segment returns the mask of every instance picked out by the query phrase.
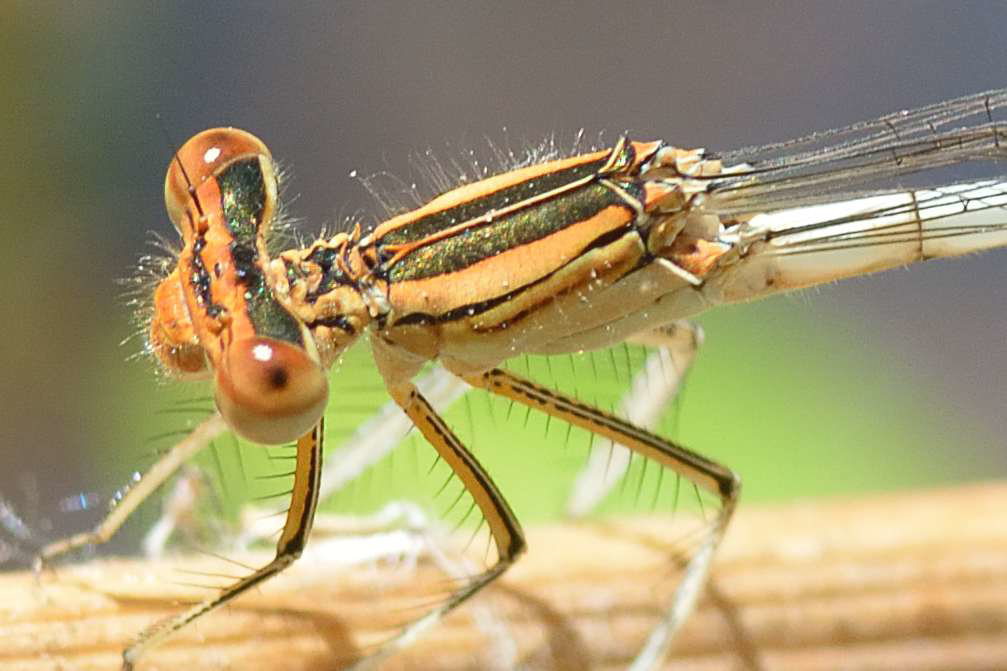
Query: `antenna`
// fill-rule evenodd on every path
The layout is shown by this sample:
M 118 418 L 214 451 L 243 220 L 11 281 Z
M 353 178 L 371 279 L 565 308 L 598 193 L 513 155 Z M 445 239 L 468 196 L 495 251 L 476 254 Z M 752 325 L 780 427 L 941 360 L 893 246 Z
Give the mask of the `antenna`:
M 173 140 L 159 112 L 155 116 L 159 123 L 159 126 L 170 150 L 173 154 L 173 159 L 177 164 L 187 184 L 187 190 L 197 209 L 201 218 L 205 216 L 202 206 L 196 193 L 196 190 L 186 170 L 178 152 L 174 147 L 178 146 Z

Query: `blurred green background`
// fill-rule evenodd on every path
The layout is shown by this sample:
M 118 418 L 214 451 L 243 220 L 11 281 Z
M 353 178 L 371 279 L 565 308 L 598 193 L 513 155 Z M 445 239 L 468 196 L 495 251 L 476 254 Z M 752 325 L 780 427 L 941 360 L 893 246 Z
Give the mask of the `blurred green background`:
M 717 149 L 769 142 L 971 92 L 1007 85 L 1007 51 L 1001 35 L 1007 6 L 987 3 L 778 3 L 758 10 L 746 3 L 549 4 L 257 3 L 6 3 L 0 53 L 0 137 L 4 161 L 0 283 L 7 331 L 0 348 L 5 374 L 0 377 L 0 494 L 45 537 L 89 525 L 96 512 L 73 510 L 72 496 L 93 493 L 99 502 L 150 461 L 150 435 L 184 420 L 156 413 L 184 392 L 158 382 L 149 361 L 126 361 L 140 346 L 138 339 L 119 345 L 133 330 L 115 278 L 128 276 L 151 231 L 173 235 L 163 211 L 162 180 L 172 147 L 208 125 L 238 125 L 259 134 L 292 171 L 290 210 L 309 232 L 353 212 L 378 213 L 371 199 L 348 174 L 390 170 L 410 180 L 410 157 L 429 148 L 446 161 L 467 147 L 485 147 L 485 138 L 518 146 L 554 133 L 562 146 L 578 131 L 619 133 Z M 743 474 L 746 502 L 1004 476 L 1007 415 L 1001 411 L 1007 360 L 1004 313 L 995 288 L 1003 282 L 1002 254 L 988 254 L 849 282 L 705 315 L 707 341 L 668 432 Z M 548 469 L 557 458 L 546 449 L 513 450 L 508 438 L 498 456 L 476 422 L 476 444 L 523 515 L 548 515 L 542 497 L 559 500 Z M 331 407 L 346 429 L 367 413 L 342 411 L 338 394 Z M 544 437 L 544 424 L 528 430 Z

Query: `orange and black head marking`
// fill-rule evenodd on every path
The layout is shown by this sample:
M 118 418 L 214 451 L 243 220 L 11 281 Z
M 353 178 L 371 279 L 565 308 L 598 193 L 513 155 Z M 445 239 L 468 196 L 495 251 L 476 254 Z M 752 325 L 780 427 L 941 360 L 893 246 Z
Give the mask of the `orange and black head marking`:
M 171 161 L 164 184 L 167 212 L 183 241 L 177 268 L 158 288 L 150 339 L 166 367 L 184 372 L 197 366 L 199 350 L 215 373 L 216 405 L 234 430 L 250 440 L 272 444 L 290 441 L 307 432 L 321 417 L 327 398 L 327 381 L 309 330 L 275 298 L 266 270 L 269 260 L 265 238 L 277 208 L 277 180 L 273 159 L 264 144 L 254 136 L 238 129 L 220 128 L 203 131 L 186 142 Z

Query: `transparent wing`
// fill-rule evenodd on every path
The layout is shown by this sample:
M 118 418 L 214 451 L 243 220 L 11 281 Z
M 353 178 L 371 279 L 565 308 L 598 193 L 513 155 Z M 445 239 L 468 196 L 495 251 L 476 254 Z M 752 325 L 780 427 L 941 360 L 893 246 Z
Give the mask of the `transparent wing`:
M 790 141 L 740 149 L 718 155 L 729 175 L 712 177 L 705 208 L 723 215 L 741 218 L 760 213 L 933 185 L 950 181 L 941 177 L 937 169 L 969 162 L 990 162 L 1007 158 L 1007 125 L 997 119 L 1007 105 L 1007 89 L 1000 89 L 894 113 L 876 119 L 813 134 Z M 983 178 L 994 177 L 988 170 Z M 909 181 L 910 174 L 920 176 Z

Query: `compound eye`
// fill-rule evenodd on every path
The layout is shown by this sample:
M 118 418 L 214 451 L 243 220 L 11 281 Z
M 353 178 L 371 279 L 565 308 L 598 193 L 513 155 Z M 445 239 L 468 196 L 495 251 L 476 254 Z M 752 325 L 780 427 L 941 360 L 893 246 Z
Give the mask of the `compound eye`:
M 173 157 L 168 169 L 165 182 L 165 201 L 169 217 L 177 230 L 182 234 L 187 213 L 192 205 L 192 190 L 197 189 L 206 180 L 212 177 L 223 167 L 239 157 L 260 155 L 268 158 L 267 163 L 272 164 L 271 154 L 263 142 L 248 132 L 234 128 L 215 128 L 201 132 L 187 141 Z M 191 212 L 197 217 L 199 212 Z
M 258 336 L 231 343 L 216 373 L 216 404 L 222 415 L 236 433 L 252 441 L 267 444 L 279 444 L 295 440 L 312 428 L 320 419 L 327 401 L 327 379 L 321 366 L 311 358 L 304 349 L 286 342 Z

